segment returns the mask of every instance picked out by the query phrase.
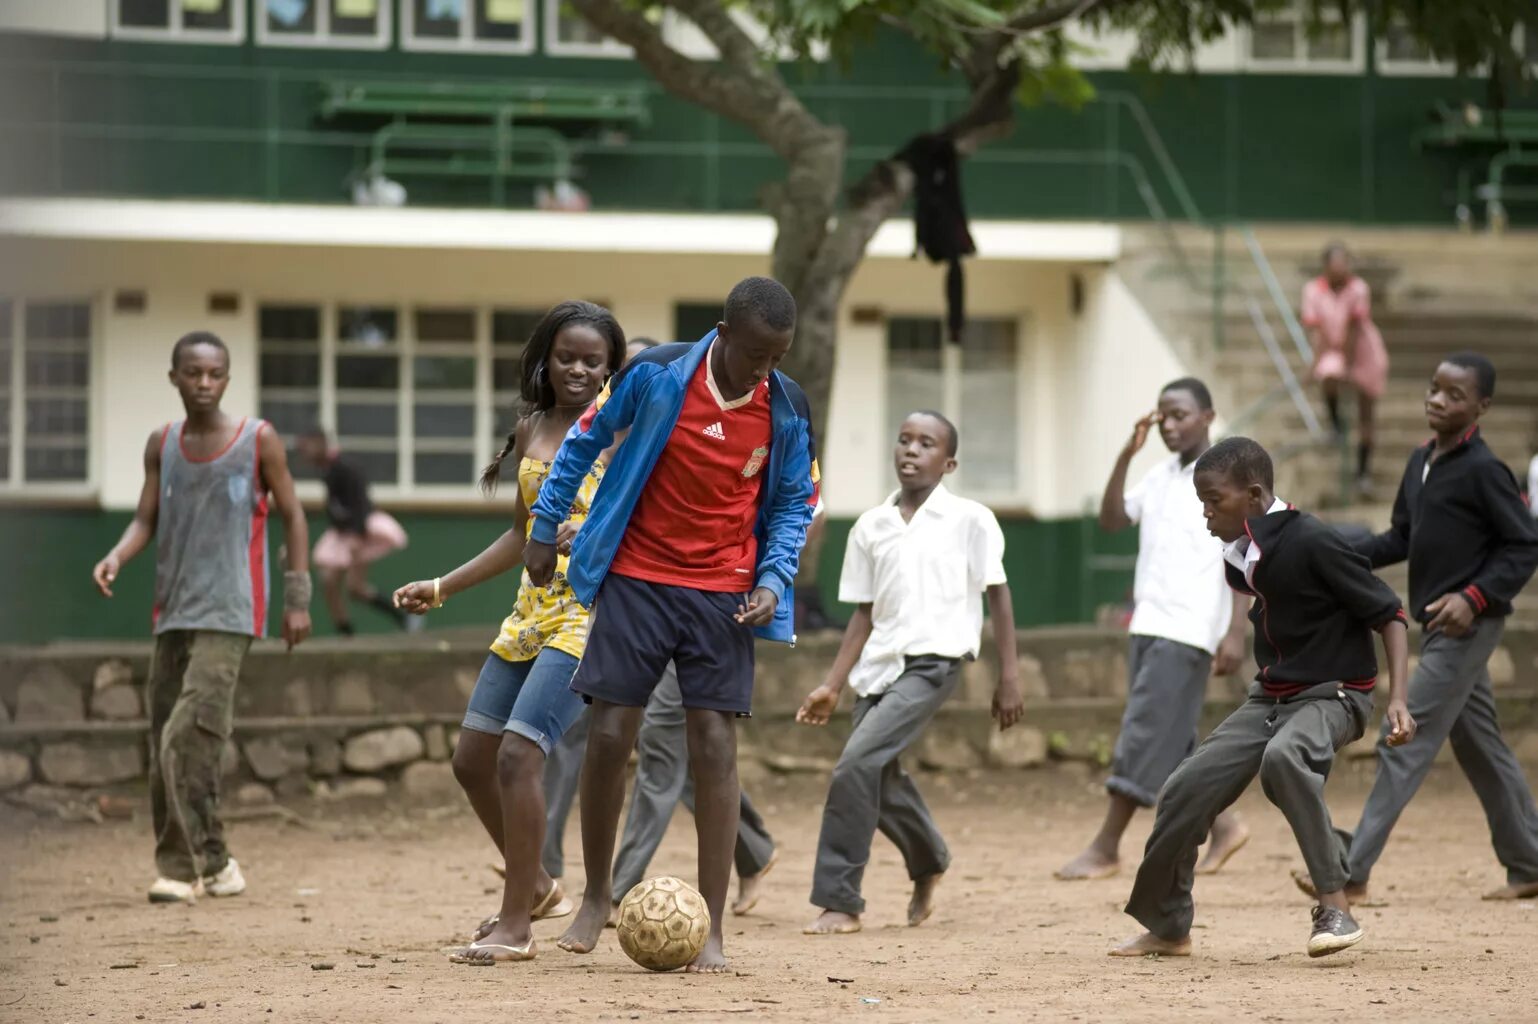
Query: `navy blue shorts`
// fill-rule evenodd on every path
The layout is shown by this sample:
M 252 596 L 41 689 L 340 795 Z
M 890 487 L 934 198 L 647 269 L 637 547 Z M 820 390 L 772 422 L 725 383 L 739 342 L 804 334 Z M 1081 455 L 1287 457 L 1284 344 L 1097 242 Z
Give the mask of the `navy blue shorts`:
M 571 683 L 571 689 L 585 698 L 631 707 L 644 707 L 670 661 L 675 663 L 684 708 L 730 712 L 744 718 L 750 714 L 754 674 L 754 640 L 752 630 L 734 619 L 747 593 L 718 593 L 648 582 L 610 573 L 602 584 L 594 604 L 584 656 Z

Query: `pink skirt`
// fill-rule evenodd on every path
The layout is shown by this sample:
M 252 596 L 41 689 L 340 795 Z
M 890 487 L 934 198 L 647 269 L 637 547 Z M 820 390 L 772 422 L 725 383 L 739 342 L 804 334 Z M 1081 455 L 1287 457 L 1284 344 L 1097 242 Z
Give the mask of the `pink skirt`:
M 317 568 L 344 571 L 358 565 L 367 565 L 389 554 L 407 547 L 407 535 L 399 523 L 387 513 L 375 509 L 367 518 L 364 535 L 342 532 L 334 528 L 328 528 L 317 541 L 313 549 L 312 560 Z
M 1348 365 L 1344 348 L 1328 344 L 1316 353 L 1313 369 L 1313 378 L 1319 381 L 1344 381 L 1349 383 L 1365 396 L 1375 399 L 1382 395 L 1386 387 L 1388 372 L 1388 358 L 1381 334 L 1371 320 L 1363 323 L 1357 341 L 1354 360 Z

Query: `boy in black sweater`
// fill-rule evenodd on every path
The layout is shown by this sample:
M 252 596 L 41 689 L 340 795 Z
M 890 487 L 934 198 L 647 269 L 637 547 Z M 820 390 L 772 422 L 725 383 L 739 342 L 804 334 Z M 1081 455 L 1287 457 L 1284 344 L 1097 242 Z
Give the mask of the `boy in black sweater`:
M 1484 806 L 1496 855 L 1507 872 L 1507 885 L 1486 894 L 1484 899 L 1507 900 L 1538 896 L 1538 808 L 1519 764 L 1500 733 L 1487 663 L 1500 640 L 1512 600 L 1538 567 L 1538 533 L 1513 475 L 1480 438 L 1477 422 L 1494 397 L 1496 372 L 1489 360 L 1475 353 L 1458 353 L 1441 362 L 1432 378 L 1424 407 L 1436 438 L 1412 453 L 1394 505 L 1390 529 L 1353 545 L 1377 567 L 1409 559 L 1410 610 L 1424 628 L 1420 662 L 1409 686 L 1409 708 L 1422 730 L 1421 740 L 1407 749 L 1379 741 L 1377 776 L 1354 837 L 1348 835 L 1350 872 L 1347 894 L 1353 901 L 1365 897 L 1369 875 L 1398 817 L 1418 789 L 1444 741 L 1450 741 L 1456 759 Z M 1312 895 L 1311 879 L 1295 874 L 1299 886 Z
M 1225 569 L 1230 586 L 1257 599 L 1251 609 L 1259 674 L 1246 702 L 1230 715 L 1169 778 L 1159 797 L 1154 825 L 1126 910 L 1149 930 L 1111 951 L 1111 956 L 1191 955 L 1192 889 L 1197 852 L 1216 816 L 1234 802 L 1258 773 L 1266 796 L 1287 816 L 1319 894 L 1307 950 L 1315 958 L 1343 950 L 1363 938 L 1342 891 L 1347 879 L 1346 847 L 1332 828 L 1323 792 L 1336 750 L 1361 736 L 1372 709 L 1372 691 L 1378 671 L 1370 633 L 1379 631 L 1389 663 L 1388 743 L 1398 745 L 1413 738 L 1416 727 L 1406 708 L 1407 645 L 1404 613 L 1396 597 L 1330 527 L 1274 498 L 1271 457 L 1255 441 L 1234 436 L 1212 446 L 1196 463 L 1194 482 L 1210 532 L 1225 542 Z

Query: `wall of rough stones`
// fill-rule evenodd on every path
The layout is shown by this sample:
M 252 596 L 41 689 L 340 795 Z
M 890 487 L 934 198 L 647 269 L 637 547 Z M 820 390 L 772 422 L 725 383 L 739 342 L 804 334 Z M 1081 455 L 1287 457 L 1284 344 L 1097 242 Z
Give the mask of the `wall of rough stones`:
M 261 803 L 283 798 L 345 799 L 386 795 L 393 787 L 421 801 L 460 799 L 449 762 L 466 701 L 486 653 L 482 636 L 317 641 L 289 654 L 273 642 L 252 648 L 238 693 L 235 732 L 226 749 L 227 790 L 240 802 Z M 91 817 L 94 794 L 142 786 L 148 745 L 142 693 L 151 647 L 146 643 L 0 648 L 0 793 L 11 803 Z M 988 709 L 995 676 L 991 652 L 965 669 L 963 685 L 922 740 L 915 759 L 927 769 L 1032 768 L 1056 759 L 1105 763 L 1114 740 L 1126 687 L 1126 636 L 1093 626 L 1022 631 L 1018 659 L 1029 708 L 1024 724 L 1002 735 L 990 727 Z M 740 727 L 743 762 L 774 771 L 827 771 L 847 735 L 847 715 L 822 730 L 795 725 L 793 711 L 830 665 L 839 638 L 825 634 L 792 648 L 761 645 L 754 717 Z M 1523 760 L 1538 761 L 1538 630 L 1512 626 L 1490 666 L 1504 727 Z M 1209 686 L 1208 724 L 1218 721 L 1243 695 L 1238 679 L 1217 679 Z M 1348 752 L 1353 757 L 1371 755 L 1370 737 Z

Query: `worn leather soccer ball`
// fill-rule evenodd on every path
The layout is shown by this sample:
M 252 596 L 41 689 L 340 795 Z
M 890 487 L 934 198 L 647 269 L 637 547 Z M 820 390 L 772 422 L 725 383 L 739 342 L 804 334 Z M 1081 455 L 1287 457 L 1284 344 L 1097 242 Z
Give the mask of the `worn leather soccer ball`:
M 651 971 L 671 971 L 686 966 L 696 958 L 704 947 L 710 928 L 710 914 L 699 892 L 676 877 L 663 876 L 643 881 L 629 891 L 620 903 L 617 933 L 621 949 L 637 964 Z

